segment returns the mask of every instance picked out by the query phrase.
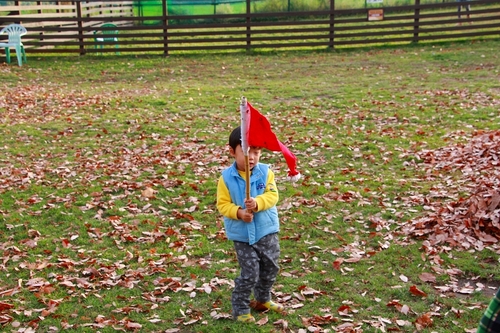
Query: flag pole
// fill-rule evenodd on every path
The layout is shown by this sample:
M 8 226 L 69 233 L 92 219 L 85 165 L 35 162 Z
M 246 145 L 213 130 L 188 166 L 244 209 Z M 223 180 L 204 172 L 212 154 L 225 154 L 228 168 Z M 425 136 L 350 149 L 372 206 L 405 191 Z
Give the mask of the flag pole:
M 241 127 L 241 146 L 244 154 L 245 160 L 245 171 L 246 193 L 246 200 L 250 199 L 250 179 L 249 160 L 248 151 L 249 153 L 248 139 L 248 135 L 247 130 L 248 132 L 249 118 L 249 112 L 246 98 L 242 96 L 240 104 Z

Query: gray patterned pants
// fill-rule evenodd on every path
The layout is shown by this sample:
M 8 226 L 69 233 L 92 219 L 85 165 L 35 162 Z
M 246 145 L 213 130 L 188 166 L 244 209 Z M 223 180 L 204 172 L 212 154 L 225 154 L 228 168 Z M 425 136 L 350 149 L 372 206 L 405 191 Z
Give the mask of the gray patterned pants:
M 233 318 L 250 312 L 250 296 L 253 290 L 255 300 L 264 303 L 271 299 L 271 290 L 279 270 L 278 262 L 280 253 L 280 248 L 278 234 L 276 233 L 265 236 L 252 246 L 247 243 L 234 241 L 234 244 L 240 268 L 240 276 L 235 279 L 235 287 L 232 294 L 232 304 Z

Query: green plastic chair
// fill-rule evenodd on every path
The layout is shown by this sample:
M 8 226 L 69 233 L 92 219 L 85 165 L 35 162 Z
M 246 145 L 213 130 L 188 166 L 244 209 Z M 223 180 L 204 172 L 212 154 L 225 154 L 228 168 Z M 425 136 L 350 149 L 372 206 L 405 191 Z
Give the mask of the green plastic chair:
M 104 44 L 102 43 L 107 42 L 114 42 L 115 44 L 115 48 L 118 48 L 118 38 L 115 36 L 118 34 L 118 30 L 108 29 L 109 28 L 114 28 L 118 27 L 114 24 L 110 23 L 106 23 L 100 26 L 100 28 L 108 28 L 98 32 L 100 31 L 94 31 L 94 36 L 95 46 L 96 50 L 98 47 L 102 49 Z M 108 35 L 116 35 L 114 36 L 106 36 Z M 121 54 L 118 52 L 116 52 L 116 54 Z
M 6 60 L 7 64 L 11 62 L 10 52 L 10 48 L 14 48 L 15 50 L 18 61 L 18 65 L 22 67 L 23 60 L 26 64 L 27 60 L 25 51 L 24 46 L 21 40 L 21 36 L 27 34 L 27 30 L 23 26 L 19 24 L 11 24 L 0 30 L 0 35 L 4 34 L 8 34 L 8 43 L 0 42 L 0 48 L 5 48 Z

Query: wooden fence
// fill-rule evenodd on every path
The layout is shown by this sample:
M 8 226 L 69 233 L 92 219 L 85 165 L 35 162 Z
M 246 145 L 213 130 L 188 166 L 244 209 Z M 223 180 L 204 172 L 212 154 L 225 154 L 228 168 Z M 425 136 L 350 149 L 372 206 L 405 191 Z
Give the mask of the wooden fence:
M 268 13 L 251 13 L 251 0 L 246 1 L 246 13 L 240 14 L 192 15 L 168 15 L 166 0 L 162 1 L 161 15 L 143 17 L 134 6 L 134 1 L 80 1 L 62 2 L 34 1 L 28 6 L 21 4 L 27 1 L 11 1 L 16 5 L 0 6 L 0 27 L 17 21 L 27 27 L 29 33 L 22 39 L 28 53 L 77 53 L 81 55 L 93 53 L 158 53 L 163 55 L 212 51 L 227 52 L 242 50 L 287 48 L 345 48 L 372 45 L 400 45 L 412 43 L 453 41 L 467 39 L 500 38 L 500 0 L 480 0 L 470 1 L 471 7 L 469 14 L 463 8 L 459 19 L 456 1 L 433 4 L 422 4 L 417 0 L 412 5 L 388 7 L 339 10 L 335 9 L 335 0 L 330 0 L 330 9 L 304 12 Z M 105 21 L 118 25 L 117 32 L 108 37 L 117 37 L 117 42 L 98 42 L 94 33 L 103 31 L 100 27 Z M 6 37 L 0 35 L 0 42 Z

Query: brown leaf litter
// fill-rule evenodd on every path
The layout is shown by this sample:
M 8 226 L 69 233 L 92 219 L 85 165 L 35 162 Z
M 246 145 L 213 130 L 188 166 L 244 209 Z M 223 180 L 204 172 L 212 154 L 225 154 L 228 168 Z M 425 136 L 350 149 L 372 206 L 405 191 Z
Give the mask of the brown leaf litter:
M 425 150 L 417 153 L 416 157 L 422 160 L 421 166 L 425 171 L 427 179 L 434 180 L 438 179 L 440 185 L 432 190 L 442 193 L 446 193 L 446 198 L 454 198 L 454 201 L 439 200 L 436 196 L 426 198 L 424 204 L 427 214 L 412 221 L 402 229 L 406 234 L 419 238 L 425 238 L 434 246 L 447 244 L 449 246 L 465 249 L 473 248 L 480 251 L 486 246 L 497 248 L 500 237 L 500 130 L 487 132 L 479 131 L 466 143 L 454 145 L 431 151 Z

